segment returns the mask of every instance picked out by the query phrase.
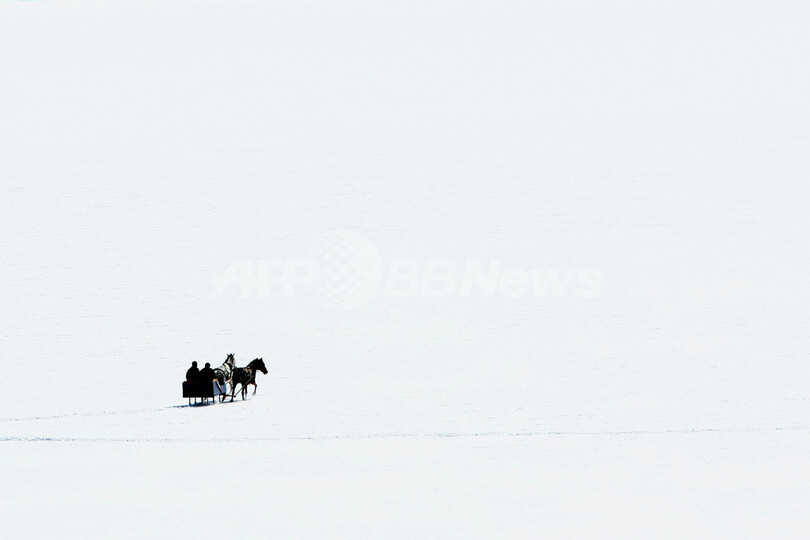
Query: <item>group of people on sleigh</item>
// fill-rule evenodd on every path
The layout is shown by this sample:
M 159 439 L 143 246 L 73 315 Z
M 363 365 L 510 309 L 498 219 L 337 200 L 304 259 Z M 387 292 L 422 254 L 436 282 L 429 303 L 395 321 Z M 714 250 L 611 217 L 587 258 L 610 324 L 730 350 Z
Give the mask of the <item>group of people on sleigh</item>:
M 215 382 L 220 390 L 224 392 L 224 389 L 215 375 L 215 371 L 211 368 L 210 363 L 206 363 L 202 370 L 198 369 L 196 361 L 193 361 L 191 366 L 186 373 L 186 381 L 191 382 L 197 382 L 208 383 Z

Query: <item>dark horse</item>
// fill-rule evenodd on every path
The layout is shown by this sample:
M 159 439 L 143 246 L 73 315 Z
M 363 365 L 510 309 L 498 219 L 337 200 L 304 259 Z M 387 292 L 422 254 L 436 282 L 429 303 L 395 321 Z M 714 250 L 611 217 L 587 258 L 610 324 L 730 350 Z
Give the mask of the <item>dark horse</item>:
M 220 366 L 214 370 L 214 374 L 220 385 L 222 385 L 224 392 L 227 392 L 228 386 L 232 385 L 232 374 L 235 367 L 235 361 L 234 354 L 232 353 L 227 355 L 225 362 Z M 221 395 L 221 401 L 224 400 L 225 394 Z
M 262 358 L 256 358 L 243 368 L 234 368 L 232 375 L 232 392 L 231 401 L 233 401 L 236 393 L 236 385 L 242 384 L 241 392 L 243 401 L 247 395 L 247 385 L 252 384 L 254 388 L 253 396 L 257 391 L 256 374 L 259 370 L 266 375 L 268 372 Z

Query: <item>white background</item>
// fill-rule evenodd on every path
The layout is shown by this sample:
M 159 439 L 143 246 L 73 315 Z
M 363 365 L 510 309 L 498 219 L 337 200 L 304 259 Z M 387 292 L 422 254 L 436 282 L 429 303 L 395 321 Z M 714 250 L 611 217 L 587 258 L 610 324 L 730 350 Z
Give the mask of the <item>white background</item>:
M 804 1 L 336 1 L 0 2 L 0 275 L 3 387 L 0 415 L 0 521 L 10 538 L 243 536 L 276 538 L 799 537 L 809 534 L 808 307 L 809 39 L 810 9 Z M 241 298 L 236 289 L 212 298 L 215 281 L 233 260 L 307 256 L 311 242 L 336 229 L 368 237 L 384 259 L 496 259 L 523 268 L 595 268 L 604 275 L 599 298 L 375 298 L 357 310 L 333 311 L 308 298 Z M 253 400 L 199 408 L 183 407 L 179 384 L 190 361 L 221 363 L 231 351 L 240 366 L 261 355 L 269 367 Z

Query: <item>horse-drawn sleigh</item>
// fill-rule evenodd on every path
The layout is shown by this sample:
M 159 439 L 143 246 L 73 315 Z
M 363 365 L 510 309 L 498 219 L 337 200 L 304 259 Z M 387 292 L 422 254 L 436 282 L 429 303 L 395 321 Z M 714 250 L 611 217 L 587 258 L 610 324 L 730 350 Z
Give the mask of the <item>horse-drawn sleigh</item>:
M 236 386 L 241 385 L 240 392 L 244 401 L 247 396 L 247 386 L 251 384 L 254 386 L 253 396 L 257 391 L 256 374 L 260 371 L 266 375 L 268 372 L 262 358 L 256 358 L 245 367 L 241 368 L 236 367 L 234 354 L 229 354 L 224 363 L 213 371 L 213 380 L 188 380 L 183 382 L 183 397 L 188 398 L 190 406 L 193 398 L 195 403 L 201 403 L 216 402 L 216 397 L 221 402 L 225 400 L 230 390 L 231 401 L 235 400 Z

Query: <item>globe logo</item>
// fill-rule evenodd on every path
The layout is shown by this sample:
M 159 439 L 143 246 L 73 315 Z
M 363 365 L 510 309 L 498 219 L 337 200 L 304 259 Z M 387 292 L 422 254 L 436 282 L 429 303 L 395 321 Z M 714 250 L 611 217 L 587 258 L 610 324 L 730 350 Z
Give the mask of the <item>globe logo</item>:
M 314 294 L 327 308 L 337 310 L 349 310 L 358 308 L 366 304 L 376 293 L 382 280 L 383 270 L 382 258 L 375 245 L 365 236 L 356 232 L 339 230 L 326 233 L 313 243 L 315 255 L 322 260 L 320 281 L 315 288 Z

